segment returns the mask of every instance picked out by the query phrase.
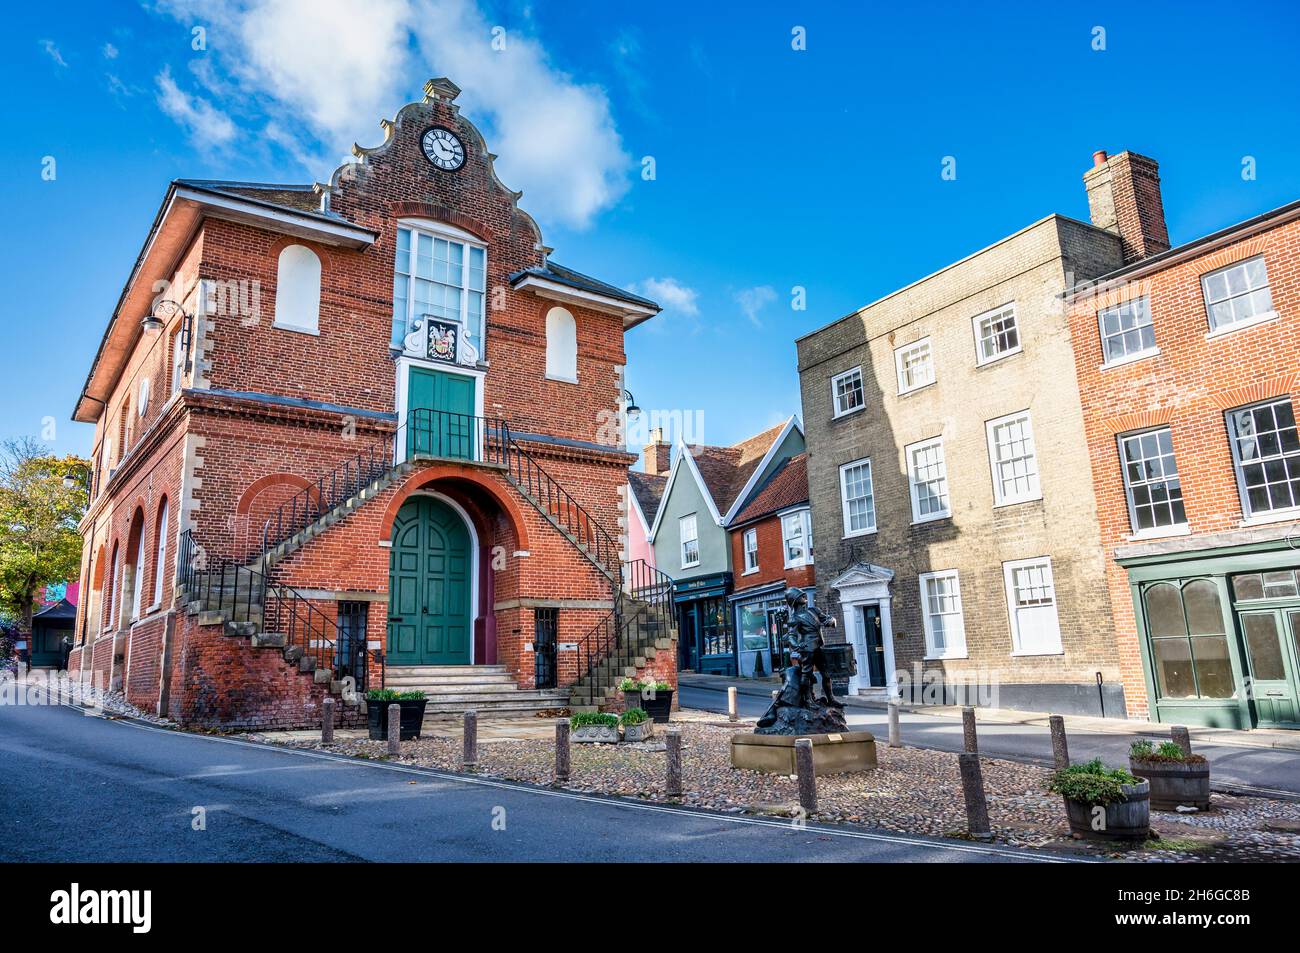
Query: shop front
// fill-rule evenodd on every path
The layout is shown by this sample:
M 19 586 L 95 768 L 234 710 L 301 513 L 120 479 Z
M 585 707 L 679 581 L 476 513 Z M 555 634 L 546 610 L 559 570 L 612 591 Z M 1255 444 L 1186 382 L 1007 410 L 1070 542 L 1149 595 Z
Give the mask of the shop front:
M 785 643 L 787 609 L 784 597 L 786 584 L 784 580 L 733 594 L 731 598 L 739 661 L 738 674 L 742 677 L 762 678 L 780 674 L 789 663 L 789 650 Z M 813 604 L 815 589 L 805 588 L 809 603 Z
M 1127 571 L 1135 607 L 1140 646 L 1152 719 L 1157 721 L 1230 728 L 1300 728 L 1300 552 L 1282 540 L 1264 544 L 1118 560 Z
M 731 572 L 675 581 L 673 589 L 678 621 L 679 645 L 679 670 L 708 674 L 735 675 L 737 671 L 734 634 L 727 609 L 727 599 L 731 586 Z

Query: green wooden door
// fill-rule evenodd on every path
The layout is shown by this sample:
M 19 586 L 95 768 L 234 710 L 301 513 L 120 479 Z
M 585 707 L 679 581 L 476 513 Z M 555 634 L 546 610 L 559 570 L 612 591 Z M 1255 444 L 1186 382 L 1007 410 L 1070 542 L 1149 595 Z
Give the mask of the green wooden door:
M 395 665 L 442 665 L 471 663 L 471 543 L 468 530 L 461 516 L 443 501 L 429 497 L 414 497 L 404 504 L 395 520 L 390 564 L 388 662 Z
M 422 367 L 411 367 L 408 386 L 407 454 L 460 459 L 477 459 L 478 434 L 474 419 L 476 378 Z
M 1240 617 L 1250 675 L 1250 694 L 1255 706 L 1258 727 L 1297 727 L 1300 723 L 1300 705 L 1297 698 L 1296 628 L 1300 626 L 1300 611 L 1279 609 L 1241 612 Z

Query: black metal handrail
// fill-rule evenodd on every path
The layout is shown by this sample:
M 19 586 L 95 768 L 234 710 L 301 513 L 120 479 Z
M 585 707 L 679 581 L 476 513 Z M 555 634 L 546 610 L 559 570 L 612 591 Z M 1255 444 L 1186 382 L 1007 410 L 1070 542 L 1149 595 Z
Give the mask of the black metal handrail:
M 402 440 L 402 429 L 406 431 L 405 437 L 407 457 L 431 457 L 441 459 L 462 460 L 504 466 L 511 448 L 505 419 L 494 417 L 484 417 L 448 411 L 420 408 L 408 411 L 406 422 L 398 428 L 397 443 Z
M 303 656 L 314 660 L 314 670 L 329 669 L 334 679 L 341 678 L 344 667 L 353 668 L 339 653 L 340 631 L 336 621 L 292 587 L 268 580 L 267 575 L 237 562 L 224 560 L 214 566 L 190 529 L 181 534 L 178 565 L 178 582 L 190 601 L 197 601 L 199 611 L 220 611 L 229 622 L 239 625 L 251 623 L 257 627 L 257 634 L 274 633 L 284 635 L 284 648 L 301 647 Z M 363 668 L 353 674 L 356 691 L 365 691 L 368 671 Z
M 267 518 L 263 525 L 261 554 L 264 558 L 270 550 L 301 532 L 386 473 L 394 465 L 393 450 L 386 444 L 381 446 L 372 445 L 345 460 L 331 471 L 321 476 L 286 500 Z
M 619 648 L 620 643 L 634 625 L 639 625 L 644 621 L 655 623 L 658 629 L 666 634 L 673 624 L 673 579 L 644 560 L 636 560 L 621 566 L 621 584 L 616 594 L 614 609 L 576 643 L 578 668 L 588 679 L 592 700 L 598 699 L 601 689 L 608 686 L 598 683 L 594 673 L 597 667 Z M 607 682 L 616 682 L 620 676 L 611 670 Z
M 507 475 L 514 484 L 528 495 L 600 565 L 611 578 L 616 596 L 622 584 L 621 574 L 620 547 L 614 539 L 596 520 L 593 515 L 553 478 L 519 444 L 506 428 L 505 433 L 507 444 Z

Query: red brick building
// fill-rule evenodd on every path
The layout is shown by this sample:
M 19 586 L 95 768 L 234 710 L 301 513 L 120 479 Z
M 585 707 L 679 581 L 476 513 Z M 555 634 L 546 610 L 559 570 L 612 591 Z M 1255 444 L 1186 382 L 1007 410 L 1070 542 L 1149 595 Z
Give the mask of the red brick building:
M 788 588 L 804 589 L 812 602 L 816 589 L 807 472 L 807 452 L 802 452 L 781 461 L 761 485 L 755 489 L 749 501 L 727 525 L 735 583 L 729 599 L 734 617 L 740 673 L 745 676 L 759 677 L 779 674 L 788 663 L 788 652 L 783 644 L 785 592 Z
M 1169 249 L 1154 162 L 1127 154 L 1109 159 L 1101 152 L 1086 181 L 1114 180 L 1112 209 L 1129 264 L 1071 295 L 1068 308 L 1129 715 L 1162 721 L 1232 727 L 1271 726 L 1300 727 L 1300 446 L 1294 418 L 1300 375 L 1300 202 Z
M 656 304 L 551 262 L 538 227 L 496 177 L 482 136 L 457 110 L 455 85 L 444 79 L 427 83 L 424 98 L 382 124 L 386 140 L 337 170 L 328 184 L 284 185 L 183 180 L 172 183 L 104 335 L 73 417 L 96 425 L 93 501 L 84 521 L 83 597 L 71 667 L 124 691 L 131 702 L 191 724 L 245 727 L 317 723 L 327 693 L 351 700 L 354 685 L 425 688 L 434 712 L 476 707 L 518 711 L 601 703 L 616 678 L 637 667 L 675 684 L 672 630 L 641 626 L 655 602 L 638 599 L 621 567 L 623 490 L 633 456 L 622 451 L 623 334 L 659 311 Z

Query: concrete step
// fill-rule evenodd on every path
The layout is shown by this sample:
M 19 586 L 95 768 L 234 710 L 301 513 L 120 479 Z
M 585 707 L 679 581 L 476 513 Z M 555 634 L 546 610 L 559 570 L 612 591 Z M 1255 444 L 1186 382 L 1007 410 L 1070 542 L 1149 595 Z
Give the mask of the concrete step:
M 412 666 L 390 665 L 385 665 L 385 674 L 389 677 L 415 674 L 433 676 L 472 676 L 494 674 L 508 674 L 508 668 L 503 664 L 498 665 L 416 665 Z
M 428 699 L 428 706 L 439 709 L 453 708 L 464 709 L 473 708 L 487 710 L 495 709 L 498 705 L 532 704 L 542 707 L 553 707 L 558 704 L 564 704 L 569 696 L 568 692 L 556 690 L 517 690 L 512 692 L 447 694 L 432 695 Z
M 384 687 L 400 691 L 420 690 L 430 697 L 436 697 L 456 695 L 490 695 L 519 690 L 512 679 L 500 681 L 476 683 L 456 683 L 448 684 L 413 681 L 409 682 L 396 682 L 386 679 Z

